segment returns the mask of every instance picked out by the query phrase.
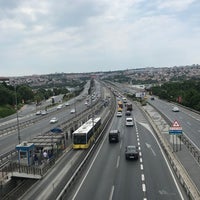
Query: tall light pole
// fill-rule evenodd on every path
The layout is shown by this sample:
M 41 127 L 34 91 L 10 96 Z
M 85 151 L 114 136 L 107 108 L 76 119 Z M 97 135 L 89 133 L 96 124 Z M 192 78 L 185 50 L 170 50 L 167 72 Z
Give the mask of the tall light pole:
M 18 105 L 17 96 L 16 85 L 14 86 L 15 90 L 15 99 L 16 109 L 17 123 L 17 127 L 18 139 L 19 145 L 21 142 L 20 133 L 19 122 L 18 109 Z

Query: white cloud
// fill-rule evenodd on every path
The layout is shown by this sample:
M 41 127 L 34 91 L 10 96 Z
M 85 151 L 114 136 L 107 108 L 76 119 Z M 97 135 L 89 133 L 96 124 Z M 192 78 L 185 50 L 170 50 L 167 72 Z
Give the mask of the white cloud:
M 159 5 L 157 6 L 160 8 L 165 8 L 170 9 L 176 11 L 182 11 L 188 8 L 188 6 L 189 6 L 197 0 L 167 0 L 165 1 L 161 0 Z
M 158 0 L 118 0 L 114 1 L 104 0 L 87 0 L 83 1 L 61 0 L 59 4 L 55 1 L 42 1 L 30 0 L 28 1 L 19 1 L 18 4 L 14 1 L 0 6 L 0 49 L 2 53 L 0 54 L 1 66 L 0 71 L 1 75 L 8 75 L 14 72 L 17 73 L 19 68 L 23 68 L 20 73 L 28 73 L 32 72 L 38 74 L 42 73 L 65 72 L 70 72 L 110 70 L 118 68 L 129 68 L 149 66 L 169 66 L 187 64 L 200 63 L 200 59 L 198 55 L 200 48 L 199 31 L 199 14 L 200 2 L 192 0 L 168 0 L 164 1 Z

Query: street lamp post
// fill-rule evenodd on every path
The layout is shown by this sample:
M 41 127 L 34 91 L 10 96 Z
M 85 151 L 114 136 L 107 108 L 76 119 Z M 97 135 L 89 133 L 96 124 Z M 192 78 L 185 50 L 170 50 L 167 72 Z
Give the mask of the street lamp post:
M 90 98 L 91 103 L 90 101 L 90 107 L 92 111 L 92 131 L 94 136 L 94 113 L 92 109 L 92 95 L 90 96 L 91 100 Z
M 19 122 L 18 109 L 18 104 L 17 97 L 16 84 L 15 86 L 15 99 L 16 109 L 17 123 L 17 127 L 18 139 L 19 145 L 21 142 L 20 133 Z

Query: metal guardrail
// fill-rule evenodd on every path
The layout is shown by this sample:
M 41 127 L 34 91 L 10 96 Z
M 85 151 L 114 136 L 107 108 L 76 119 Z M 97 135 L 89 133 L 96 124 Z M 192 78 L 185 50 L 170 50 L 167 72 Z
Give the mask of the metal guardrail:
M 2 168 L 8 161 L 9 160 L 14 156 L 15 156 L 17 152 L 14 148 L 14 150 L 12 150 L 8 152 L 1 155 L 0 156 L 0 168 Z

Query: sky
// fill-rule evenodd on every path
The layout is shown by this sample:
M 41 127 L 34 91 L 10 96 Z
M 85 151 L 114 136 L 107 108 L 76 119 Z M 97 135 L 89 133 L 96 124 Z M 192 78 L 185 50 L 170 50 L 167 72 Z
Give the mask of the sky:
M 0 77 L 11 76 L 24 76 L 37 74 L 93 72 L 106 71 L 110 71 L 148 67 L 168 67 L 197 64 L 200 64 L 200 0 L 88 0 L 0 0 Z

